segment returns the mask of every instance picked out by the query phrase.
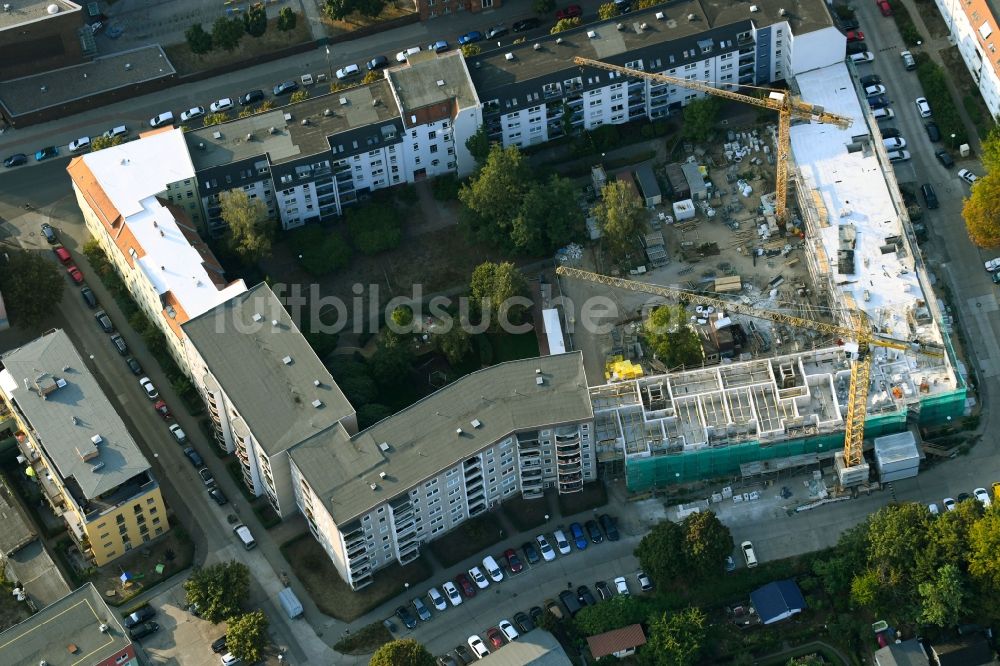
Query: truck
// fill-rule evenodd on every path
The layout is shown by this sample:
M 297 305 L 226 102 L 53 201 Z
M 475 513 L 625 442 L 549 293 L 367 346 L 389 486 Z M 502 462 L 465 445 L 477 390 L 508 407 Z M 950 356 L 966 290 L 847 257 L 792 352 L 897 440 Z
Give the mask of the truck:
M 303 614 L 303 608 L 301 603 L 291 588 L 285 586 L 278 595 L 278 601 L 290 619 L 295 619 Z

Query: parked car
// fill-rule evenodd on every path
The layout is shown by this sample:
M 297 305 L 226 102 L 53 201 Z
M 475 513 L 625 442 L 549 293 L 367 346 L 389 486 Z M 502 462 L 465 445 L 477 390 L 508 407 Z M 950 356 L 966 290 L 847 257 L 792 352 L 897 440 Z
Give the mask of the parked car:
M 758 563 L 751 541 L 748 540 L 741 543 L 741 550 L 743 553 L 747 567 L 750 568 L 756 567 Z
M 91 140 L 89 136 L 83 136 L 70 142 L 68 145 L 68 150 L 74 153 L 81 152 L 90 148 Z
M 929 139 L 932 142 L 937 142 L 941 140 L 941 136 L 939 128 L 935 121 L 928 121 L 924 126 Z
M 860 26 L 859 22 L 855 19 L 851 18 L 840 18 L 839 21 L 840 28 L 845 31 L 858 29 Z
M 938 208 L 939 204 L 936 194 L 931 184 L 926 183 L 921 186 L 921 191 L 927 208 L 932 210 Z
M 299 86 L 298 83 L 293 80 L 288 80 L 275 85 L 272 92 L 276 96 L 280 96 L 289 95 L 298 90 Z
M 596 520 L 587 520 L 584 526 L 592 543 L 597 544 L 602 543 L 604 537 Z
M 63 245 L 57 245 L 52 248 L 52 250 L 58 260 L 64 265 L 68 264 L 73 260 L 69 252 Z
M 170 111 L 166 111 L 155 116 L 149 120 L 150 127 L 157 128 L 168 125 L 172 125 L 174 121 L 174 114 Z
M 109 317 L 104 310 L 100 310 L 93 314 L 95 319 L 104 332 L 110 334 L 115 330 Z
M 148 636 L 154 633 L 159 629 L 159 625 L 154 622 L 144 622 L 128 629 L 129 637 L 134 640 L 140 639 Z
M 137 376 L 141 375 L 143 370 L 141 366 L 137 360 L 133 357 L 127 357 L 125 360 L 126 365 L 128 366 L 133 375 Z
M 556 11 L 556 16 L 557 20 L 580 17 L 582 16 L 582 10 L 580 6 L 575 4 L 573 4 Z
M 636 577 L 642 591 L 647 593 L 653 589 L 653 585 L 650 578 L 642 571 L 637 571 Z
M 35 158 L 37 162 L 43 161 L 52 157 L 58 156 L 59 152 L 55 146 L 50 146 L 39 150 L 35 154 Z
M 227 111 L 234 107 L 234 103 L 232 99 L 227 97 L 228 98 L 222 98 L 210 104 L 209 110 L 213 113 L 219 113 Z
M 864 41 L 865 37 L 863 32 L 859 30 L 851 30 L 846 33 L 847 43 Z
M 933 503 L 929 503 L 931 504 L 928 504 L 928 510 L 930 514 L 935 516 L 939 515 L 939 510 L 937 504 Z
M 889 17 L 893 15 L 893 11 L 891 6 L 887 0 L 878 0 L 877 5 L 881 14 L 885 17 Z
M 582 585 L 577 588 L 577 598 L 581 605 L 588 606 L 596 605 L 597 601 L 589 589 L 586 585 Z
M 78 285 L 82 284 L 84 281 L 84 277 L 82 272 L 79 268 L 72 264 L 66 267 L 66 271 L 69 276 L 74 283 Z
M 522 546 L 522 550 L 528 563 L 531 564 L 537 564 L 541 558 L 535 545 L 530 542 L 525 542 Z
M 51 225 L 47 223 L 43 223 L 40 228 L 42 234 L 45 238 L 48 244 L 53 245 L 58 243 L 58 237 L 55 230 Z
M 885 95 L 878 95 L 866 98 L 867 103 L 873 110 L 878 109 L 886 108 L 890 106 L 891 102 L 887 99 Z
M 947 511 L 954 511 L 956 507 L 956 501 L 952 498 L 948 497 L 943 499 L 943 505 Z
M 957 174 L 960 178 L 967 182 L 970 185 L 972 185 L 978 180 L 978 176 L 974 174 L 974 173 L 967 169 L 960 169 Z
M 570 617 L 574 617 L 583 607 L 580 603 L 576 595 L 570 590 L 564 590 L 559 594 L 559 598 L 569 613 Z
M 482 659 L 490 654 L 490 652 L 481 638 L 477 635 L 473 635 L 468 638 L 468 643 L 473 652 L 478 659 Z
M 581 524 L 577 522 L 575 522 L 570 525 L 570 534 L 574 544 L 578 550 L 585 550 L 588 544 L 588 539 Z
M 517 612 L 513 617 L 513 621 L 520 633 L 527 633 L 531 631 L 536 627 L 535 623 L 527 613 L 523 612 Z
M 846 53 L 850 55 L 862 53 L 866 52 L 867 48 L 867 44 L 863 42 L 849 42 L 846 46 Z
M 92 290 L 87 286 L 82 286 L 80 289 L 80 293 L 82 298 L 89 308 L 94 309 L 97 305 L 97 300 Z
M 882 135 L 883 139 L 895 138 L 901 136 L 900 130 L 896 128 L 886 128 L 879 131 Z
M 447 603 L 445 599 L 435 587 L 433 587 L 428 590 L 427 596 L 436 610 L 443 611 L 447 609 Z
M 205 115 L 205 107 L 197 106 L 182 112 L 180 116 L 180 119 L 182 123 L 201 117 Z
M 259 89 L 255 90 L 252 90 L 245 93 L 238 98 L 239 104 L 242 106 L 247 106 L 265 100 L 265 93 Z
M 478 566 L 474 566 L 468 570 L 469 579 L 470 577 L 479 589 L 486 589 L 489 585 L 489 581 Z
M 507 34 L 508 30 L 504 24 L 499 24 L 489 28 L 486 33 L 486 39 L 493 39 L 501 37 Z
M 360 67 L 356 64 L 351 64 L 336 70 L 336 76 L 338 80 L 342 80 L 354 77 L 360 75 Z
M 4 160 L 3 165 L 6 168 L 10 168 L 26 164 L 28 160 L 27 156 L 23 153 L 17 153 L 9 156 Z
M 395 56 L 396 61 L 400 63 L 404 63 L 408 61 L 408 58 L 417 53 L 421 52 L 421 47 L 417 46 L 413 46 L 398 52 Z
M 883 122 L 894 118 L 894 111 L 890 108 L 877 108 L 872 105 L 873 111 L 873 116 L 877 122 Z
M 523 569 L 523 564 L 517 554 L 513 549 L 508 549 L 504 552 L 503 557 L 507 562 L 507 567 L 511 574 L 515 574 L 521 572 Z
M 617 594 L 626 596 L 630 595 L 630 592 L 627 583 L 626 579 L 623 575 L 618 577 L 613 580 Z
M 946 168 L 952 168 L 954 165 L 954 161 L 950 154 L 947 150 L 941 150 L 935 151 L 935 156 L 939 163 Z
M 123 625 L 126 629 L 130 629 L 150 619 L 156 615 L 155 609 L 147 605 L 128 615 L 124 619 Z
M 986 508 L 990 507 L 992 503 L 988 493 L 985 488 L 976 488 L 973 492 L 974 497 Z
M 555 552 L 549 544 L 544 535 L 538 535 L 536 538 L 536 542 L 543 559 L 546 561 L 553 561 L 556 557 Z
M 459 658 L 466 664 L 472 663 L 473 657 L 468 648 L 465 645 L 462 644 L 455 646 L 454 651 Z
M 860 78 L 860 83 L 862 87 L 867 87 L 873 85 L 881 84 L 882 82 L 881 77 L 876 74 L 872 74 Z
M 903 137 L 895 137 L 891 138 L 884 138 L 883 143 L 887 150 L 901 150 L 906 148 L 907 143 Z
M 874 61 L 874 55 L 868 51 L 862 52 L 849 54 L 849 59 L 855 64 L 870 63 Z
M 453 606 L 457 606 L 461 604 L 463 600 L 461 595 L 459 592 L 458 587 L 450 581 L 446 581 L 442 585 L 445 594 L 452 605 Z
M 227 651 L 226 635 L 224 635 L 212 642 L 211 647 L 213 652 L 218 654 Z
M 508 619 L 503 619 L 498 623 L 498 627 L 508 642 L 514 641 L 519 637 L 519 633 Z
M 117 334 L 112 335 L 110 339 L 111 342 L 116 351 L 122 356 L 126 356 L 128 352 L 127 346 L 124 340 L 120 334 L 116 333 Z
M 433 51 L 436 53 L 441 53 L 447 51 L 450 47 L 447 41 L 443 40 L 438 40 L 428 45 L 427 50 L 429 51 Z
M 619 533 L 617 529 L 616 522 L 614 518 L 607 514 L 601 514 L 599 517 L 600 524 L 608 540 L 613 542 L 619 540 Z
M 426 605 L 420 597 L 416 597 L 411 602 L 412 605 L 417 616 L 420 621 L 428 621 L 432 618 L 432 614 Z
M 147 396 L 150 400 L 156 400 L 159 396 L 158 392 L 155 388 L 151 380 L 147 377 L 143 377 L 139 379 L 140 386 L 144 389 Z
M 207 467 L 203 467 L 198 470 L 198 474 L 205 486 L 211 486 L 215 484 L 215 480 L 210 470 L 207 469 Z
M 473 598 L 476 594 L 476 588 L 472 583 L 467 575 L 463 573 L 464 574 L 458 574 L 455 579 L 455 583 L 461 590 L 464 596 L 468 598 Z
M 924 118 L 930 117 L 932 114 L 931 108 L 926 98 L 922 97 L 915 98 L 915 105 L 921 117 Z
M 484 35 L 478 31 L 471 31 L 458 37 L 457 41 L 459 45 L 464 45 L 484 40 Z
M 534 29 L 540 26 L 540 20 L 534 17 L 514 22 L 512 26 L 512 31 L 516 33 L 522 32 Z
M 528 610 L 528 614 L 535 626 L 539 625 L 544 615 L 544 610 L 539 606 L 534 606 Z
M 212 500 L 216 502 L 217 505 L 222 506 L 227 504 L 228 500 L 225 494 L 216 486 L 212 486 L 207 488 L 208 494 Z
M 609 599 L 613 596 L 613 593 L 608 585 L 605 581 L 598 581 L 594 584 L 598 596 L 601 601 Z
M 556 530 L 553 534 L 558 551 L 562 555 L 567 555 L 571 553 L 571 547 L 565 535 L 562 530 Z
M 735 560 L 732 555 L 727 555 L 724 562 L 724 568 L 727 573 L 733 572 L 736 568 L 736 564 Z
M 221 656 L 221 662 L 222 666 L 238 666 L 242 663 L 241 659 L 237 657 L 230 652 L 227 652 Z
M 188 458 L 192 465 L 196 467 L 196 468 L 200 468 L 204 466 L 204 462 L 200 455 L 193 447 L 188 447 L 183 450 L 184 455 Z
M 886 154 L 890 162 L 896 162 L 907 161 L 911 159 L 911 155 L 909 151 L 905 150 L 897 150 L 893 151 L 890 151 Z
M 366 67 L 369 71 L 373 71 L 385 68 L 390 64 L 388 58 L 383 55 L 377 55 L 366 62 Z
M 408 629 L 414 629 L 417 625 L 417 621 L 405 606 L 399 606 L 395 611 L 395 615 L 399 618 Z
M 872 84 L 864 88 L 865 95 L 868 97 L 885 94 L 887 90 L 885 86 L 880 84 Z
M 904 68 L 909 71 L 916 69 L 917 65 L 914 57 L 910 51 L 902 51 L 900 55 L 904 64 Z

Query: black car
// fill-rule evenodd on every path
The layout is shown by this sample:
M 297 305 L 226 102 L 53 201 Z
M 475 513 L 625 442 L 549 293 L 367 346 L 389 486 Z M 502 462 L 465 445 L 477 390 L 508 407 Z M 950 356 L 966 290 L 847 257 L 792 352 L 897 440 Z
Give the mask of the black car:
M 541 559 L 537 549 L 531 542 L 527 542 L 522 545 L 522 549 L 529 564 L 537 564 Z
M 891 105 L 889 101 L 884 95 L 876 95 L 867 99 L 869 105 L 872 109 L 885 108 Z
M 114 333 L 115 329 L 107 313 L 103 310 L 99 310 L 94 315 L 95 319 L 104 332 L 109 334 Z
M 265 100 L 265 93 L 261 90 L 257 89 L 245 93 L 238 98 L 239 105 L 246 106 Z
M 928 209 L 938 209 L 939 203 L 936 194 L 930 183 L 926 183 L 921 186 L 921 191 Z
M 130 629 L 146 621 L 155 616 L 156 610 L 149 606 L 145 606 L 126 616 L 123 623 L 126 629 Z
M 534 29 L 540 26 L 540 20 L 536 18 L 529 18 L 515 22 L 512 27 L 512 31 L 516 33 Z
M 603 542 L 603 535 L 596 520 L 588 520 L 585 524 L 585 528 L 592 543 L 599 544 Z
M 213 487 L 208 488 L 208 493 L 212 500 L 216 502 L 220 506 L 227 504 L 228 500 L 224 493 L 216 486 L 211 486 Z
M 543 609 L 539 606 L 535 606 L 530 608 L 528 613 L 530 617 L 536 626 L 540 625 L 544 613 Z
M 881 130 L 881 132 L 883 139 L 898 138 L 902 136 L 900 130 L 896 128 L 885 128 Z
M 941 134 L 938 126 L 935 121 L 930 121 L 925 124 L 925 130 L 928 136 L 929 140 L 933 142 L 937 142 L 941 140 Z
M 605 600 L 609 599 L 614 595 L 607 583 L 603 581 L 598 581 L 594 584 L 599 596 L 600 596 L 601 600 Z
M 857 30 L 860 26 L 859 22 L 855 19 L 851 18 L 849 19 L 840 19 L 840 25 L 842 30 L 846 31 Z
M 873 74 L 861 78 L 860 81 L 861 86 L 864 88 L 875 85 L 878 85 L 882 83 L 881 77 L 877 74 Z
M 846 51 L 847 55 L 851 55 L 866 52 L 868 49 L 866 43 L 862 41 L 848 43 Z
M 946 150 L 939 150 L 935 152 L 935 156 L 940 163 L 946 168 L 952 168 L 954 165 L 954 160 Z
M 204 462 L 200 455 L 193 447 L 188 447 L 183 450 L 185 456 L 187 456 L 190 461 L 195 468 L 200 468 L 204 466 Z
M 957 501 L 960 503 L 970 499 L 972 497 L 967 493 L 960 493 L 957 497 Z
M 159 628 L 158 624 L 154 622 L 145 622 L 129 628 L 128 632 L 130 639 L 141 639 L 156 632 Z
M 219 653 L 226 652 L 227 648 L 226 635 L 224 635 L 212 642 L 211 648 L 214 653 Z
M 463 661 L 467 664 L 471 664 L 475 659 L 469 650 L 466 646 L 460 644 L 454 648 L 455 654 Z
M 128 352 L 127 346 L 124 340 L 121 335 L 116 333 L 117 334 L 112 335 L 110 339 L 113 346 L 118 353 L 122 356 L 126 356 Z
M 5 168 L 10 168 L 26 164 L 28 160 L 27 155 L 22 153 L 18 153 L 9 156 L 4 160 L 3 164 Z
M 529 616 L 529 615 L 523 612 L 518 612 L 513 617 L 513 621 L 521 634 L 527 633 L 534 629 L 536 625 Z
M 606 536 L 609 541 L 617 541 L 620 537 L 616 524 L 616 520 L 607 514 L 601 514 L 599 517 L 600 524 Z
M 583 607 L 578 598 L 571 590 L 564 590 L 559 594 L 559 598 L 568 611 L 570 616 L 574 617 Z
M 395 614 L 403 623 L 407 628 L 412 630 L 417 626 L 417 622 L 415 618 L 405 606 L 400 606 L 395 610 Z
M 586 585 L 580 585 L 577 590 L 577 597 L 582 606 L 589 606 L 596 605 L 596 600 L 590 590 Z
M 87 286 L 83 286 L 80 290 L 81 296 L 90 309 L 94 309 L 97 305 L 97 300 L 91 289 Z
M 383 55 L 378 55 L 369 60 L 366 64 L 366 68 L 370 71 L 373 71 L 385 68 L 390 64 L 388 58 Z
M 142 375 L 143 370 L 141 366 L 137 360 L 133 357 L 127 357 L 125 361 L 129 368 L 132 373 L 136 376 Z
M 298 90 L 298 84 L 294 81 L 285 81 L 274 86 L 273 93 L 276 96 L 288 95 Z

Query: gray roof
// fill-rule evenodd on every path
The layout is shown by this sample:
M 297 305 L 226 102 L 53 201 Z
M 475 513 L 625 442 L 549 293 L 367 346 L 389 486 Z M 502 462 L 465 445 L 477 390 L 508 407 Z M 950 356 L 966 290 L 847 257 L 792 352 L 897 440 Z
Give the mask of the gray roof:
M 29 618 L 0 634 L 0 663 L 11 666 L 46 663 L 50 666 L 73 666 L 94 664 L 110 659 L 131 644 L 115 612 L 111 611 L 92 583 L 87 583 Z M 100 631 L 101 624 L 107 625 L 107 631 Z M 76 649 L 70 652 L 70 646 Z
M 85 498 L 93 500 L 151 468 L 128 430 L 63 330 L 57 329 L 0 357 L 4 368 L 0 380 L 36 432 L 41 446 L 64 480 L 73 479 Z M 100 438 L 96 446 L 93 440 L 96 436 Z M 38 387 L 42 392 L 49 391 L 43 398 Z
M 573 663 L 563 649 L 556 638 L 550 633 L 539 628 L 528 634 L 520 636 L 517 640 L 505 645 L 503 649 L 492 653 L 479 662 L 487 666 L 569 666 Z
M 465 60 L 459 50 L 438 54 L 428 50 L 410 57 L 407 64 L 388 69 L 386 74 L 400 107 L 404 122 L 409 126 L 414 124 L 407 119 L 412 111 L 440 103 L 453 104 L 459 109 L 463 109 L 478 106 L 479 102 L 476 90 L 473 86 Z
M 312 436 L 329 428 L 355 411 L 268 285 L 262 283 L 182 325 L 182 329 L 245 422 L 256 440 L 268 455 L 279 453 Z
M 876 666 L 929 666 L 929 660 L 920 642 L 916 639 L 910 639 L 897 644 L 891 644 L 878 650 L 874 654 Z
M 0 11 L 0 32 L 14 27 L 37 21 L 41 21 L 56 16 L 61 16 L 69 13 L 81 11 L 81 6 L 67 0 L 4 0 L 2 4 L 11 6 L 9 10 Z M 53 4 L 60 10 L 54 14 L 50 14 L 46 9 Z
M 343 524 L 515 431 L 538 428 L 592 419 L 593 415 L 580 351 L 563 354 L 501 363 L 463 377 L 398 413 L 351 437 L 341 428 L 321 434 L 293 449 L 290 455 L 316 494 L 327 499 L 327 506 L 335 522 Z M 379 448 L 381 443 L 390 445 L 386 453 Z M 372 491 L 369 483 L 377 483 L 379 489 Z
M 0 556 L 8 557 L 22 548 L 35 539 L 36 535 L 27 517 L 23 512 L 18 502 L 14 499 L 8 486 L 0 479 L 0 524 L 3 528 L 0 532 Z

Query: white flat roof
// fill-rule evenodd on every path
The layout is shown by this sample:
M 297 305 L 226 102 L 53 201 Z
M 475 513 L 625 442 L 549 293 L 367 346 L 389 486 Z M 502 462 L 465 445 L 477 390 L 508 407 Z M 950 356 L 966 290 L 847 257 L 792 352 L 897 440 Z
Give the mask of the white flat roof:
M 854 274 L 836 274 L 833 282 L 889 336 L 908 339 L 907 314 L 924 298 L 912 257 L 894 253 L 883 254 L 882 247 L 887 237 L 904 235 L 881 165 L 873 149 L 847 152 L 852 137 L 869 133 L 856 90 L 846 65 L 840 63 L 796 76 L 802 99 L 831 111 L 854 119 L 852 126 L 844 130 L 832 125 L 813 123 L 792 126 L 790 136 L 794 159 L 806 186 L 819 194 L 825 207 L 826 219 L 821 221 L 822 242 L 827 254 L 831 271 L 838 271 L 837 255 L 840 244 L 840 226 L 852 224 L 856 232 Z
M 565 343 L 558 312 L 555 308 L 542 309 L 544 326 L 550 355 L 561 354 L 566 352 Z

